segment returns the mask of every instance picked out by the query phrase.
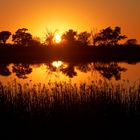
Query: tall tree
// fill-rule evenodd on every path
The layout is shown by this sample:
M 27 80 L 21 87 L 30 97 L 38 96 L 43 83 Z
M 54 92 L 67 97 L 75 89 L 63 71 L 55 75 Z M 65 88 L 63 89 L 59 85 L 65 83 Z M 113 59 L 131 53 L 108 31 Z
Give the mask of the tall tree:
M 24 28 L 20 29 L 18 29 L 12 37 L 12 41 L 14 41 L 14 43 L 20 45 L 25 46 L 29 46 L 31 41 L 32 41 L 32 35 L 29 33 L 27 33 L 28 29 Z
M 98 33 L 94 35 L 94 41 L 93 41 L 95 45 L 107 45 L 105 46 L 109 45 L 114 46 L 112 45 L 117 45 L 119 41 L 124 39 L 127 38 L 125 35 L 121 35 L 121 28 L 117 26 L 113 29 L 110 27 L 108 27 L 102 30 Z
M 90 40 L 89 37 L 90 39 L 91 34 L 85 31 L 86 32 L 82 32 L 76 36 L 78 36 L 78 42 L 79 40 L 82 44 L 86 45 L 89 44 Z
M 11 32 L 7 31 L 4 31 L 0 32 L 0 43 L 5 44 L 6 44 L 6 42 L 9 38 L 11 34 Z
M 54 42 L 53 39 L 54 41 L 55 34 L 57 30 L 54 31 L 54 32 L 47 30 L 45 34 L 46 38 L 45 36 L 45 40 L 44 44 L 49 45 L 47 46 L 52 46 Z
M 63 39 L 69 43 L 70 44 L 75 42 L 76 40 L 76 38 L 77 32 L 71 29 L 69 30 L 65 33 L 62 35 L 62 39 Z

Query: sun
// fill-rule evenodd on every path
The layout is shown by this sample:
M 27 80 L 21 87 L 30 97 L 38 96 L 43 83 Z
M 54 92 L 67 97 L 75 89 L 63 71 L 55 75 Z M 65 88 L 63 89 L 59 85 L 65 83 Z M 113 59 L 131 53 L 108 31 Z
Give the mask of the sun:
M 60 43 L 61 41 L 61 35 L 60 34 L 56 34 L 54 37 L 54 39 L 56 43 Z

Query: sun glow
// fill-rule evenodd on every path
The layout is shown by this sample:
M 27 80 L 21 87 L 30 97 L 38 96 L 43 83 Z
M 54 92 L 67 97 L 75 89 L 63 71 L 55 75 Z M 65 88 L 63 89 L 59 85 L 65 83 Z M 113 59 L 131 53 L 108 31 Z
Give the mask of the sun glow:
M 61 35 L 60 34 L 56 34 L 54 38 L 54 39 L 56 43 L 60 43 L 61 41 Z
M 60 68 L 58 67 L 62 66 L 63 62 L 61 61 L 55 61 L 51 63 L 53 64 L 52 65 L 57 68 Z

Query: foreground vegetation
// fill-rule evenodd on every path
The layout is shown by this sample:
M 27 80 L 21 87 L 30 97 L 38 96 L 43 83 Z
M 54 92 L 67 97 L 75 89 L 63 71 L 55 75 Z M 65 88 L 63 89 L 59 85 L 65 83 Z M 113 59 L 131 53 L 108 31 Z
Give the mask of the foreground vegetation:
M 93 81 L 89 84 L 84 83 L 78 84 L 80 85 L 75 84 L 63 82 L 53 82 L 55 83 L 50 82 L 42 84 L 39 83 L 37 84 L 28 83 L 23 85 L 14 81 L 6 85 L 0 84 L 0 115 L 1 128 L 7 132 L 10 127 L 10 132 L 14 130 L 13 133 L 17 132 L 25 136 L 25 132 L 29 131 L 30 134 L 33 130 L 33 135 L 36 136 L 35 133 L 40 134 L 39 132 L 48 135 L 51 130 L 53 133 L 58 132 L 61 134 L 61 132 L 68 133 L 69 136 L 76 128 L 76 132 L 85 133 L 87 129 L 89 134 L 92 130 L 95 138 L 95 135 L 99 137 L 95 132 L 102 133 L 104 132 L 110 136 L 115 132 L 117 132 L 117 137 L 122 129 L 124 135 L 126 130 L 128 136 L 129 136 L 128 132 L 133 135 L 132 130 L 136 130 L 135 132 L 140 129 L 135 129 L 140 123 L 140 86 L 138 82 L 130 85 L 129 81 L 125 81 L 120 84 L 116 83 L 110 83 L 107 81 Z M 16 125 L 17 129 L 13 129 Z M 91 135 L 85 136 L 87 137 Z
M 128 86 L 127 86 L 125 81 L 121 84 L 115 84 L 99 80 L 101 81 L 92 81 L 90 84 L 82 83 L 79 85 L 64 82 L 56 83 L 49 82 L 45 84 L 38 83 L 33 85 L 28 83 L 23 85 L 14 81 L 6 85 L 0 84 L 0 105 L 1 111 L 15 114 L 23 119 L 30 118 L 32 119 L 37 117 L 38 119 L 42 118 L 45 123 L 48 119 L 52 119 L 54 117 L 62 117 L 66 116 L 68 117 L 72 116 L 75 117 L 80 116 L 78 117 L 83 117 L 87 115 L 86 117 L 90 117 L 101 116 L 115 116 L 113 117 L 123 116 L 140 115 L 140 84 L 135 84 L 132 86 L 129 85 L 129 82 L 127 82 Z

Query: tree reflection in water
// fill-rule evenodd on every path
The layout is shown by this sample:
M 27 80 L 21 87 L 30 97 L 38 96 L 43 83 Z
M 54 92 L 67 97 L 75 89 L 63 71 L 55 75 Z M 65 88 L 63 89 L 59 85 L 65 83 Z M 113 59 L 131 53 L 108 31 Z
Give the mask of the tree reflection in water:
M 75 68 L 73 64 L 69 64 L 66 68 L 62 68 L 61 70 L 63 74 L 64 74 L 70 78 L 74 78 L 72 77 L 77 76 L 77 71 L 76 73 Z
M 54 72 L 56 72 L 58 69 L 60 73 L 61 71 L 62 73 L 70 78 L 74 78 L 73 77 L 78 75 L 76 69 L 82 72 L 86 73 L 90 71 L 97 71 L 105 78 L 109 80 L 111 80 L 114 76 L 115 80 L 120 80 L 121 78 L 121 73 L 126 71 L 127 69 L 123 67 L 119 66 L 117 62 L 104 63 L 102 62 L 94 62 L 90 63 L 84 63 L 79 64 L 67 63 L 67 67 L 64 67 L 64 63 L 59 67 L 57 67 L 53 65 L 52 64 L 52 63 L 47 64 L 48 67 L 49 65 L 49 71 Z
M 87 73 L 87 72 L 92 70 L 93 69 L 92 64 L 92 63 L 88 64 L 79 64 L 77 67 L 77 69 L 81 71 L 82 72 Z
M 0 64 L 0 75 L 4 76 L 8 76 L 12 74 L 11 73 L 8 67 L 9 64 Z
M 123 67 L 119 66 L 120 65 L 116 62 L 105 63 L 101 62 L 83 63 L 70 63 L 72 62 L 67 63 L 56 61 L 58 63 L 56 63 L 57 65 L 54 63 L 50 62 L 45 64 L 47 69 L 47 75 L 52 74 L 55 72 L 60 72 L 70 78 L 74 78 L 73 77 L 78 75 L 77 69 L 78 70 L 85 73 L 90 72 L 96 71 L 100 73 L 101 76 L 109 80 L 111 80 L 114 76 L 115 80 L 120 80 L 121 78 L 121 73 L 126 71 L 127 69 Z M 26 64 L 21 63 L 17 64 L 13 64 L 12 68 L 12 72 L 9 70 L 8 65 L 10 64 L 0 64 L 0 75 L 4 76 L 8 76 L 12 74 L 13 73 L 15 73 L 18 78 L 26 79 L 28 74 L 32 73 L 32 69 L 30 65 L 31 64 Z M 41 66 L 41 64 L 37 64 L 34 66 L 39 67 Z
M 54 62 L 46 64 L 48 67 L 46 68 L 48 68 L 50 72 L 48 73 L 57 72 L 62 72 L 62 73 L 70 78 L 74 78 L 72 77 L 77 76 L 77 72 L 75 70 L 75 65 L 71 63 L 66 63 L 68 64 L 62 63 L 60 63 L 62 64 L 58 66 L 59 63 L 56 63 L 61 61 L 54 61 Z
M 126 71 L 128 69 L 119 66 L 117 62 L 111 62 L 109 63 L 94 63 L 94 67 L 103 77 L 109 79 L 107 80 L 111 80 L 114 76 L 115 80 L 120 80 L 121 78 L 121 73 Z
M 24 79 L 28 78 L 27 75 L 28 73 L 29 75 L 32 71 L 32 69 L 29 64 L 25 64 L 19 63 L 21 64 L 14 64 L 12 67 L 12 72 L 15 73 L 18 78 L 20 78 Z

